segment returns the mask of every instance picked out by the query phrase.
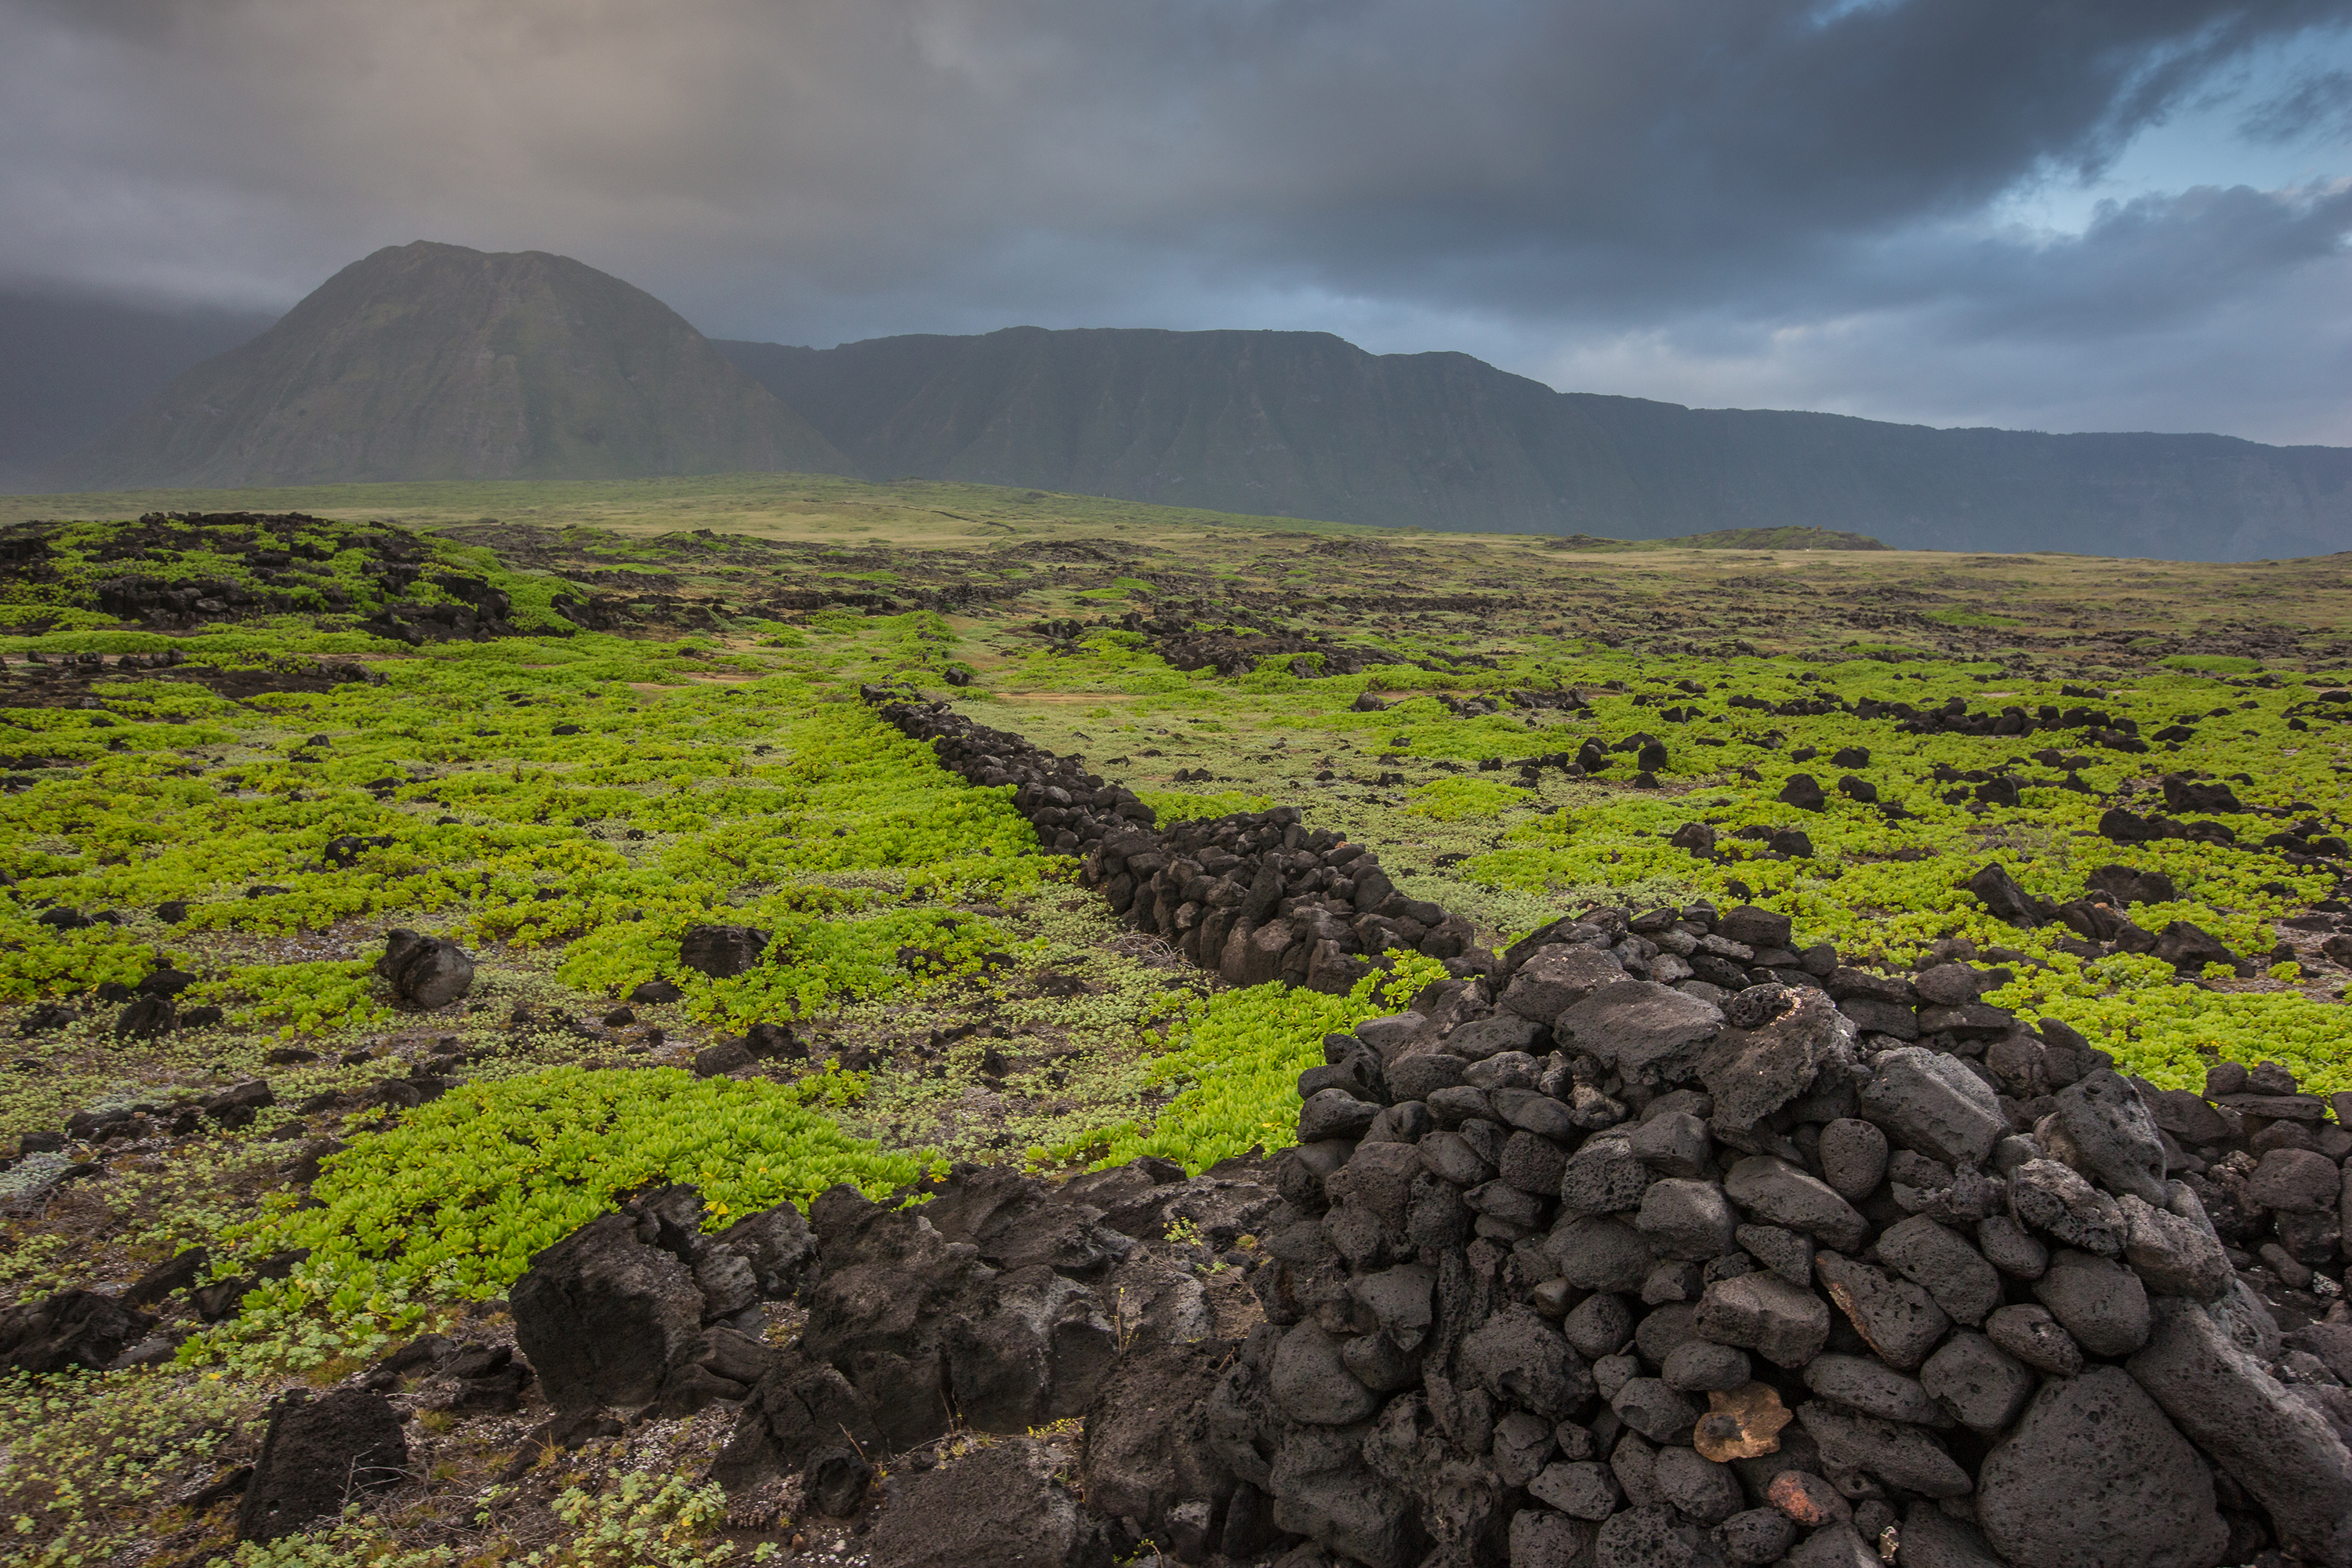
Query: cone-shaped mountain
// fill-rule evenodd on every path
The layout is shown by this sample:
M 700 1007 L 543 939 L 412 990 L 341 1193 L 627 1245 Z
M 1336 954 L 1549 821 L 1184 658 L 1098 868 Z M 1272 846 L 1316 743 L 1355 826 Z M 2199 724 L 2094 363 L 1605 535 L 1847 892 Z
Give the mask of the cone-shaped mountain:
M 422 242 L 380 250 L 339 272 L 257 338 L 183 374 L 135 415 L 66 461 L 60 480 L 85 488 L 267 485 L 404 479 L 602 478 L 749 470 L 847 471 L 851 465 L 804 420 L 725 358 L 694 328 L 650 294 L 575 260 L 541 252 L 492 253 Z

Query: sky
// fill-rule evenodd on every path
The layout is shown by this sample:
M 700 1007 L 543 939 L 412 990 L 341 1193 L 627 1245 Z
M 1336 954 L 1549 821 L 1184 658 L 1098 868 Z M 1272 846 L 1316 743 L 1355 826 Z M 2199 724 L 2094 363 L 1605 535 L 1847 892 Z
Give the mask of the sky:
M 360 256 L 415 239 L 568 254 L 651 290 L 710 335 L 806 343 L 1018 325 L 1328 330 L 1381 353 L 1460 350 L 1558 387 L 1720 406 L 1812 408 L 1940 426 L 2217 431 L 2270 442 L 2352 445 L 2352 0 L 0 0 L 0 287 L 176 306 L 281 310 Z

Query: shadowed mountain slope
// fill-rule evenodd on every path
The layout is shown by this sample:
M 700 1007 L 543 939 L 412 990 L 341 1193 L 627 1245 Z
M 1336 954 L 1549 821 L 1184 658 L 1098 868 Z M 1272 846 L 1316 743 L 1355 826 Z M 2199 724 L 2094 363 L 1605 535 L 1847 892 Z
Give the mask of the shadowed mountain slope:
M 2310 555 L 2352 547 L 2352 448 L 2270 447 L 2215 435 L 2067 435 L 1902 426 L 1825 414 L 1690 408 L 1635 398 L 1559 393 L 1461 353 L 1373 355 L 1322 332 L 1012 329 L 980 336 L 898 336 L 817 350 L 723 341 L 717 346 L 815 425 L 869 479 L 919 477 L 1097 493 L 1175 505 L 1383 524 L 1654 538 L 1733 529 L 1815 528 L 1870 534 L 1897 547 L 2063 551 L 2216 560 Z
M 136 411 L 158 389 L 201 361 L 233 348 L 264 331 L 275 318 L 267 313 L 170 305 L 51 290 L 0 289 L 0 491 L 33 487 L 50 467 Z

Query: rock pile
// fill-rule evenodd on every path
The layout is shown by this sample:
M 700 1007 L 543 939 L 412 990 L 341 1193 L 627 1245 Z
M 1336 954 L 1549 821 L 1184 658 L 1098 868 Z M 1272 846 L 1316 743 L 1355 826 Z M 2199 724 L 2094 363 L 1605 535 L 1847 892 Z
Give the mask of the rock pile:
M 1223 1249 L 1287 1210 L 1255 1163 L 1188 1179 L 1168 1161 L 1146 1160 L 1053 1186 L 1001 1168 L 964 1165 L 919 1189 L 922 1205 L 874 1204 L 845 1185 L 819 1195 L 806 1220 L 790 1205 L 743 1218 L 714 1237 L 701 1234 L 702 1202 L 693 1187 L 672 1186 L 644 1195 L 538 1255 L 509 1293 L 519 1344 L 555 1413 L 548 1436 L 570 1443 L 617 1427 L 607 1414 L 681 1415 L 723 1401 L 742 1408 L 713 1475 L 735 1492 L 802 1475 L 806 1500 L 845 1515 L 863 1504 L 872 1460 L 931 1441 L 959 1423 L 985 1432 L 1017 1433 L 1111 1405 L 1100 1436 L 1088 1438 L 1089 1499 L 1126 1525 L 1125 1545 L 1185 1501 L 1230 1496 L 1234 1483 L 1207 1448 L 1203 1413 L 1233 1342 L 1215 1341 L 1215 1315 L 1196 1265 L 1142 1244 L 1174 1226 Z M 761 1302 L 798 1295 L 808 1312 L 797 1342 L 782 1350 L 760 1340 Z M 1197 1453 L 1181 1474 L 1170 1468 L 1168 1419 L 1190 1421 Z M 1073 1562 L 1090 1558 L 1106 1537 L 1093 1528 L 1068 1535 Z
M 691 1186 L 667 1186 L 636 1198 L 538 1254 L 509 1292 L 517 1341 L 569 1432 L 609 1407 L 671 1415 L 691 1414 L 719 1399 L 740 1399 L 767 1369 L 768 1352 L 756 1338 L 762 1300 L 788 1297 L 801 1287 L 814 1251 L 806 1223 L 790 1204 L 743 1218 L 717 1237 L 702 1235 L 702 1198 Z
M 1782 916 L 1706 910 L 1593 912 L 1518 942 L 1488 974 L 1433 985 L 1409 1011 L 1327 1043 L 1328 1065 L 1303 1076 L 1299 1146 L 1281 1158 L 1277 1184 L 1297 1218 L 1272 1233 L 1255 1285 L 1267 1314 L 1206 1409 L 1221 1459 L 1270 1499 L 1273 1525 L 1372 1568 L 1509 1562 L 1520 1568 L 1725 1563 L 2215 1565 L 2273 1549 L 2302 1562 L 2352 1564 L 2352 1315 L 2343 1307 L 2339 1226 L 2352 1135 L 2281 1068 L 2216 1066 L 2202 1096 L 2131 1079 L 2061 1023 L 2028 1024 L 1974 999 L 1979 976 L 1957 963 L 1898 980 L 1793 952 Z M 1657 961 L 1685 943 L 1740 949 L 1755 983 L 1735 993 L 1658 979 Z
M 934 1561 L 998 1562 L 972 1520 L 1035 1520 L 1026 1560 L 1077 1568 L 1151 1541 L 1178 1561 L 1519 1568 L 1917 1564 L 1932 1568 L 2200 1568 L 2260 1560 L 2352 1565 L 2352 1312 L 2342 1300 L 2347 1104 L 2303 1093 L 2283 1069 L 2216 1065 L 2201 1095 L 2131 1079 L 2061 1023 L 2030 1024 L 1976 999 L 1991 976 L 1949 963 L 1901 977 L 1848 967 L 1768 910 L 1594 910 L 1530 935 L 1484 969 L 1430 985 L 1407 1011 L 1326 1041 L 1327 1063 L 1302 1075 L 1298 1146 L 1194 1178 L 1149 1159 L 1053 1186 L 1001 1169 L 961 1165 L 909 1208 L 838 1189 L 704 1237 L 692 1188 L 652 1193 L 541 1254 L 511 1292 L 519 1337 L 567 1434 L 607 1429 L 607 1415 L 740 1405 L 714 1477 L 737 1493 L 800 1478 L 802 1507 L 856 1511 L 880 1468 L 901 1477 L 883 1520 Z M 962 1426 L 1015 1435 L 1074 1415 L 1084 1421 L 1076 1480 L 1033 1438 L 998 1453 L 993 1512 L 972 1506 L 974 1477 L 887 1460 Z M 1219 1338 L 1200 1273 L 1142 1244 L 1182 1220 L 1220 1251 L 1247 1233 L 1264 1239 L 1245 1266 L 1265 1321 L 1239 1342 Z M 747 1309 L 797 1290 L 808 1317 L 788 1349 L 753 1339 Z
M 1184 823 L 1157 832 L 1153 814 L 1132 792 L 1085 772 L 1077 759 L 1055 757 L 1015 735 L 977 725 L 943 704 L 907 700 L 884 689 L 868 687 L 864 693 L 902 733 L 932 742 L 942 764 L 976 785 L 1016 785 L 1013 800 L 1050 849 L 1083 858 L 1082 881 L 1101 892 L 1129 925 L 1166 937 L 1191 961 L 1241 986 L 1276 981 L 1341 994 L 1370 972 L 1378 955 L 1397 948 L 1439 958 L 1463 974 L 1478 973 L 1489 956 L 1476 951 L 1471 923 L 1437 905 L 1400 893 L 1371 853 L 1328 832 L 1306 829 L 1295 807 Z

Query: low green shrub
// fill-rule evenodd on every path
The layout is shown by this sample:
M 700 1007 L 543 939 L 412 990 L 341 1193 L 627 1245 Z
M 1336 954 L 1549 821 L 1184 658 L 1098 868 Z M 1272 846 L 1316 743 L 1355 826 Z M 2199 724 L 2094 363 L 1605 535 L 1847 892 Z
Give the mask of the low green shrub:
M 466 1085 L 405 1115 L 399 1126 L 362 1135 L 327 1163 L 310 1192 L 317 1206 L 296 1208 L 291 1193 L 280 1194 L 262 1217 L 227 1232 L 226 1242 L 242 1258 L 302 1247 L 311 1255 L 289 1276 L 249 1292 L 240 1319 L 183 1347 L 182 1359 L 195 1363 L 274 1345 L 283 1358 L 313 1364 L 365 1335 L 408 1327 L 422 1315 L 415 1301 L 490 1297 L 524 1271 L 531 1256 L 610 1208 L 618 1194 L 675 1182 L 699 1187 L 717 1229 L 733 1216 L 812 1197 L 841 1182 L 878 1196 L 923 1176 L 932 1162 L 850 1137 L 806 1104 L 853 1078 L 832 1070 L 787 1087 L 759 1079 L 695 1079 L 678 1068 L 598 1070 L 562 1067 L 526 1076 Z M 215 1272 L 233 1273 L 239 1264 L 222 1259 Z
M 1091 1158 L 1097 1166 L 1120 1164 L 1144 1155 L 1165 1156 L 1193 1173 L 1256 1147 L 1271 1153 L 1295 1144 L 1299 1106 L 1297 1074 L 1323 1062 L 1323 1037 L 1403 1007 L 1423 986 L 1445 975 L 1442 963 L 1407 954 L 1388 973 L 1367 975 L 1344 997 L 1273 984 L 1189 999 L 1164 1030 L 1165 1052 L 1151 1064 L 1151 1081 L 1185 1085 L 1150 1123 L 1135 1121 L 1098 1131 L 1057 1150 L 1031 1149 L 1034 1162 Z

